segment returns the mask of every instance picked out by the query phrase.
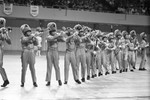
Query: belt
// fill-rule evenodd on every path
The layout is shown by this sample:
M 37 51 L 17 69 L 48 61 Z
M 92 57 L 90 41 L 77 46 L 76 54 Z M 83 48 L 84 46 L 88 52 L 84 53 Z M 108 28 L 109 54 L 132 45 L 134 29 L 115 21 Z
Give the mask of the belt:
M 58 47 L 49 47 L 48 50 L 53 50 L 54 51 L 58 50 Z
M 22 49 L 24 50 L 34 50 L 34 48 L 25 47 L 25 48 Z
M 34 53 L 34 49 L 25 49 L 27 48 L 23 49 L 23 51 L 33 51 Z
M 127 50 L 130 51 L 135 51 L 133 50 Z
M 75 49 L 66 49 L 67 52 L 71 52 L 75 51 Z
M 83 49 L 85 47 L 77 47 L 77 49 Z

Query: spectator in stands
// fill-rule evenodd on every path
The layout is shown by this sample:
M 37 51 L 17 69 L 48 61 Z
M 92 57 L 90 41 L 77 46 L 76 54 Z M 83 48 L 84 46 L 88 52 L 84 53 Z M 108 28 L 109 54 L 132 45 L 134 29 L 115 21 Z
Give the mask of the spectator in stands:
M 32 4 L 33 5 L 40 5 L 44 7 L 52 7 L 58 9 L 64 9 L 68 8 L 74 10 L 94 11 L 101 12 L 99 11 L 105 12 L 122 13 L 139 14 L 150 15 L 150 10 L 149 3 L 150 5 L 150 0 L 4 0 L 5 3 L 13 3 L 17 5 L 24 5 L 28 6 Z

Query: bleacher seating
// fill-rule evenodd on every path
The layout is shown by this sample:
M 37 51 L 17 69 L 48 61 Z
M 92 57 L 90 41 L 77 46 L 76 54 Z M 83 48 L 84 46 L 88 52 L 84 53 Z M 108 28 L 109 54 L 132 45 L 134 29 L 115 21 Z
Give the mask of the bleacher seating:
M 145 15 L 150 15 L 150 9 L 149 4 L 150 6 L 150 0 L 4 0 L 5 3 L 12 3 L 16 5 L 22 5 L 26 6 L 33 5 L 37 5 L 50 8 L 63 9 L 69 9 L 73 10 L 88 11 L 101 12 L 118 13 L 132 14 Z M 3 0 L 0 0 L 0 2 L 3 2 Z

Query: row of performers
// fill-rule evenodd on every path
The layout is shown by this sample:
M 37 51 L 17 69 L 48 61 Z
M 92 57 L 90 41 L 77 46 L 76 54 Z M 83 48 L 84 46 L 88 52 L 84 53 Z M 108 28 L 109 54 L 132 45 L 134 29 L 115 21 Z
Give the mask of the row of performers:
M 140 35 L 142 39 L 141 43 L 139 43 L 136 37 L 136 33 L 134 30 L 130 32 L 124 31 L 116 30 L 113 32 L 108 33 L 99 31 L 100 30 L 93 30 L 87 26 L 83 26 L 79 24 L 75 25 L 74 28 L 67 28 L 63 27 L 63 30 L 59 31 L 57 30 L 57 26 L 55 22 L 51 22 L 47 24 L 47 26 L 48 36 L 46 37 L 47 45 L 47 50 L 46 54 L 47 62 L 46 83 L 47 82 L 46 86 L 50 86 L 51 82 L 52 67 L 54 66 L 57 81 L 60 86 L 62 85 L 59 64 L 58 42 L 66 42 L 66 50 L 64 60 L 64 84 L 68 84 L 69 70 L 70 63 L 71 65 L 74 79 L 76 83 L 81 84 L 81 82 L 85 82 L 86 79 L 89 80 L 94 77 L 103 75 L 107 75 L 111 73 L 114 74 L 119 70 L 119 73 L 130 71 L 134 71 L 134 70 L 136 66 L 137 55 L 137 51 L 141 51 L 141 57 L 142 57 L 140 65 L 139 70 L 147 70 L 145 69 L 146 57 L 146 48 L 150 45 L 147 41 L 147 37 L 146 33 L 142 32 Z M 34 86 L 37 87 L 36 77 L 34 65 L 35 63 L 35 51 L 34 47 L 38 45 L 38 43 L 37 39 L 33 34 L 29 25 L 28 24 L 24 24 L 20 27 L 23 34 L 21 38 L 22 50 L 21 56 L 22 66 L 21 83 L 21 87 L 24 87 L 25 81 L 25 77 L 28 64 L 29 65 L 31 72 L 33 83 Z M 4 82 L 2 86 L 3 87 L 8 86 L 9 82 L 6 75 L 6 72 L 4 76 L 1 70 L 1 72 L 2 76 L 4 80 Z M 81 63 L 81 81 L 79 80 L 79 69 Z M 117 64 L 118 62 L 118 68 L 117 66 L 116 68 Z M 8 40 L 8 38 L 4 40 Z M 2 67 L 1 68 L 4 70 Z

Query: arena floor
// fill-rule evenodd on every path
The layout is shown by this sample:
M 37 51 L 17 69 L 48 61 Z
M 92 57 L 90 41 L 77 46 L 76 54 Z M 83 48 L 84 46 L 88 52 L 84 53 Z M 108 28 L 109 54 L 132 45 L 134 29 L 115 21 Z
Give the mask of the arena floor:
M 4 88 L 0 87 L 0 100 L 49 100 L 47 99 L 54 100 L 72 100 L 70 99 L 77 100 L 75 99 L 82 100 L 113 100 L 150 100 L 150 71 L 149 64 L 150 66 L 150 61 L 149 57 L 146 65 L 147 71 L 141 71 L 135 70 L 135 72 L 126 72 L 121 74 L 119 73 L 115 74 L 111 74 L 106 76 L 97 77 L 88 81 L 86 79 L 86 82 L 79 85 L 74 82 L 71 67 L 70 68 L 68 85 L 57 86 L 59 85 L 55 79 L 55 72 L 53 67 L 53 69 L 51 86 L 49 87 L 45 86 L 46 82 L 45 83 L 46 69 L 46 57 L 44 56 L 36 57 L 36 71 L 38 87 L 36 88 L 33 87 L 32 82 L 31 75 L 29 69 L 29 67 L 27 71 L 25 87 L 23 88 L 20 87 L 21 73 L 21 68 L 20 55 L 5 55 L 4 58 L 4 66 L 6 70 L 10 83 L 7 87 Z M 63 56 L 60 56 L 60 66 L 62 82 L 64 82 L 64 63 Z M 138 58 L 137 67 L 138 68 L 140 62 L 140 58 Z M 0 84 L 4 83 L 3 82 L 1 77 L 0 80 Z

